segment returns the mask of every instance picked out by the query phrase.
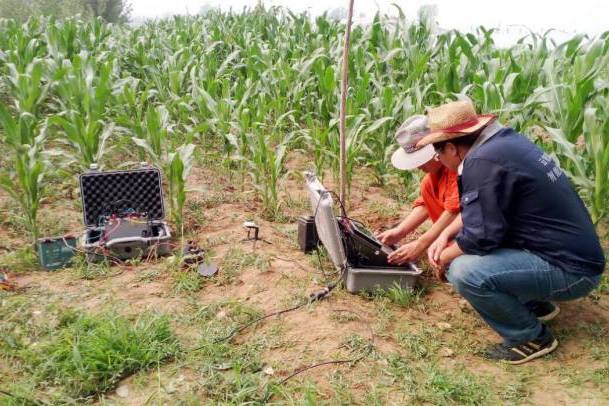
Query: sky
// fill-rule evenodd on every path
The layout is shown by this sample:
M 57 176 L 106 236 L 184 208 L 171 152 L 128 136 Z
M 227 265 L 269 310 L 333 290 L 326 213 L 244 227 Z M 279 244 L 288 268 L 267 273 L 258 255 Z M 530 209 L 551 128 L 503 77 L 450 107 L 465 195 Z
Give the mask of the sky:
M 507 35 L 507 40 L 526 34 L 530 30 L 540 33 L 551 28 L 556 30 L 555 34 L 556 38 L 567 38 L 577 33 L 581 33 L 596 36 L 609 29 L 609 0 L 579 0 L 575 1 L 553 0 L 412 0 L 354 0 L 354 17 L 359 21 L 366 21 L 378 10 L 389 15 L 398 13 L 391 3 L 398 4 L 409 18 L 415 18 L 420 7 L 424 5 L 435 5 L 437 9 L 437 19 L 440 27 L 444 29 L 456 28 L 462 31 L 470 31 L 479 25 L 501 28 Z M 231 8 L 239 11 L 246 7 L 253 7 L 260 1 L 266 6 L 279 5 L 287 7 L 294 11 L 309 11 L 313 16 L 328 10 L 347 7 L 349 0 L 325 0 L 321 1 L 301 0 L 130 0 L 133 10 L 132 16 L 136 19 L 162 17 L 174 14 L 196 14 L 204 7 L 219 7 L 225 10 Z

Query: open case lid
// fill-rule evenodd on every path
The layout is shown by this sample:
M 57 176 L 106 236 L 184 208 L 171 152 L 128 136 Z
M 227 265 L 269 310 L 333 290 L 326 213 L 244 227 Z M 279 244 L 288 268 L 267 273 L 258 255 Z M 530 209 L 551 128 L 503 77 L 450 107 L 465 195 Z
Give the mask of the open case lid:
M 138 212 L 146 212 L 150 220 L 161 220 L 165 217 L 161 176 L 160 170 L 153 167 L 142 168 L 142 169 L 118 171 L 90 171 L 80 175 L 79 179 L 83 213 L 83 220 L 86 226 L 92 227 L 99 224 L 100 216 L 106 215 L 109 209 L 125 210 L 132 209 Z
M 338 269 L 344 269 L 347 264 L 347 260 L 337 220 L 333 210 L 332 198 L 330 194 L 312 172 L 304 172 L 307 188 L 311 203 L 312 213 L 315 219 L 316 230 L 319 238 L 328 252 L 331 260 Z

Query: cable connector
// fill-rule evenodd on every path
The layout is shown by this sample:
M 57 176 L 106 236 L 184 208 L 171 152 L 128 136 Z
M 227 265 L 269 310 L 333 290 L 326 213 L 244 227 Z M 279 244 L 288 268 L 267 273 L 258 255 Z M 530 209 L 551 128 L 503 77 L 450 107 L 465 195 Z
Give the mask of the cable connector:
M 323 300 L 324 299 L 329 296 L 330 292 L 333 290 L 336 285 L 334 284 L 330 284 L 319 291 L 311 293 L 309 297 L 308 303 L 310 304 L 314 302 Z

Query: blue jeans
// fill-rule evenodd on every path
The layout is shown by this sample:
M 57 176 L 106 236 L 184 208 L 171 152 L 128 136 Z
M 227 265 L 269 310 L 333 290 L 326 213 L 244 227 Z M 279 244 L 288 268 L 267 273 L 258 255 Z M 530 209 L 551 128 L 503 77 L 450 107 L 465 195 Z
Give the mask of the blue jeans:
M 456 258 L 449 267 L 447 278 L 458 292 L 471 304 L 492 329 L 502 336 L 506 345 L 513 346 L 538 338 L 542 331 L 542 325 L 524 303 L 535 300 L 546 301 L 563 301 L 584 297 L 600 283 L 600 275 L 592 276 L 585 276 L 567 272 L 547 262 L 526 250 L 506 249 L 498 249 L 485 256 L 465 255 Z

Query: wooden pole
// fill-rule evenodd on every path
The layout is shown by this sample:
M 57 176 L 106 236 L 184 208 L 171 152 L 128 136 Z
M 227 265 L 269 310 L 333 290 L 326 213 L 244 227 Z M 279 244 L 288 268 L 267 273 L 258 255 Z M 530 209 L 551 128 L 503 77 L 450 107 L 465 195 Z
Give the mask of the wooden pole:
M 341 97 L 339 123 L 340 150 L 339 163 L 339 175 L 340 199 L 345 205 L 347 204 L 346 185 L 347 180 L 346 177 L 346 103 L 348 84 L 348 78 L 349 62 L 348 58 L 349 52 L 349 47 L 353 10 L 354 0 L 349 0 L 349 4 L 348 11 L 344 42 L 342 62 L 341 83 Z

